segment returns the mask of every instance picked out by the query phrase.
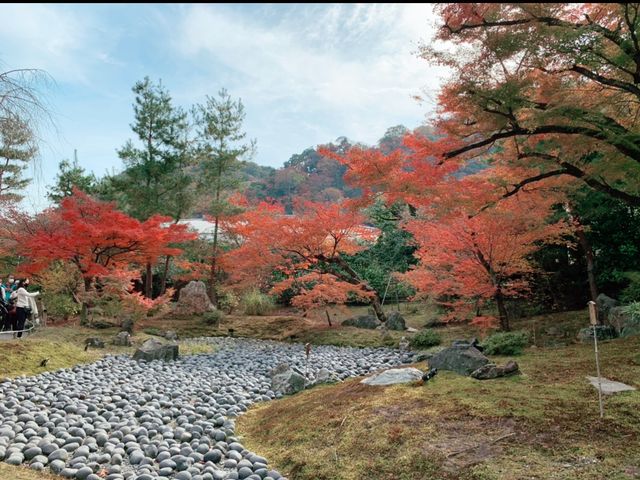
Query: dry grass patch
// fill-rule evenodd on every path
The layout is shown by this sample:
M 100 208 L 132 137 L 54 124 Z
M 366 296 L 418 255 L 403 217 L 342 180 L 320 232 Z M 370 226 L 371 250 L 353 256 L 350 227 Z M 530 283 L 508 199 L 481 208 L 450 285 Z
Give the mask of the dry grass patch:
M 0 461 L 0 478 L 4 480 L 60 480 L 61 477 L 47 473 L 34 471 L 25 466 L 12 466 Z

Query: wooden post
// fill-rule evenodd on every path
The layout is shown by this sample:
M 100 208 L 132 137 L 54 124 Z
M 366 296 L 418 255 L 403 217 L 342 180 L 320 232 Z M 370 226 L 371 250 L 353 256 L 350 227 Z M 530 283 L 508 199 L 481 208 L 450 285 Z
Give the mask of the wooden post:
M 309 376 L 308 378 L 309 362 L 309 358 L 311 351 L 311 344 L 306 342 L 305 347 L 306 361 L 305 378 L 308 383 Z
M 596 327 L 598 323 L 596 304 L 594 301 L 589 301 L 588 303 L 590 318 L 590 323 L 593 329 L 595 353 L 597 373 L 598 383 L 598 396 L 599 402 L 600 418 L 604 418 L 603 403 L 602 398 L 601 375 L 600 371 L 599 358 L 597 336 L 597 331 Z

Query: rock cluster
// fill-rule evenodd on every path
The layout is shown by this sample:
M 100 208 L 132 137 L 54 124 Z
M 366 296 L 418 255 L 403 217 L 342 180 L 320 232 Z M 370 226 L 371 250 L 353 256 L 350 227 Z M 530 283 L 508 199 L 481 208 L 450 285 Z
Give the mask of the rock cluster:
M 234 419 L 253 403 L 283 396 L 272 390 L 269 372 L 284 361 L 299 372 L 308 372 L 310 383 L 321 379 L 343 379 L 411 362 L 411 354 L 380 348 L 356 349 L 327 346 L 313 348 L 307 365 L 303 345 L 230 338 L 211 338 L 198 341 L 216 345 L 215 353 L 183 357 L 173 362 L 137 362 L 126 356 L 108 356 L 96 363 L 45 373 L 32 377 L 22 377 L 0 383 L 0 458 L 13 465 L 25 464 L 35 470 L 49 470 L 66 478 L 82 480 L 221 480 L 226 479 L 277 480 L 283 477 L 270 468 L 266 459 L 247 450 L 235 435 Z

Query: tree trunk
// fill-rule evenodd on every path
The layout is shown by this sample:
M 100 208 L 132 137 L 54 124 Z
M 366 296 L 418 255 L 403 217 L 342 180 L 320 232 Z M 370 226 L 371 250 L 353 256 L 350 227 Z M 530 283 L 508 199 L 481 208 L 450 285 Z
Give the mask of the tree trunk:
M 328 323 L 330 327 L 332 327 L 332 323 L 331 320 L 330 315 L 327 309 L 325 309 L 325 312 Z
M 595 302 L 597 298 L 598 294 L 597 284 L 596 284 L 594 268 L 594 256 L 593 251 L 584 231 L 582 227 L 578 227 L 576 232 L 579 243 L 584 251 L 587 267 L 587 275 L 591 298 Z
M 146 266 L 145 285 L 144 284 L 145 297 L 152 299 L 152 266 L 150 262 L 147 262 Z
M 594 263 L 594 254 L 586 235 L 580 219 L 577 214 L 575 214 L 571 205 L 567 203 L 565 206 L 567 212 L 570 218 L 576 226 L 576 234 L 579 243 L 584 252 L 587 265 L 587 275 L 591 299 L 595 302 L 598 295 L 597 285 L 595 280 Z
M 160 295 L 164 294 L 166 290 L 166 283 L 168 274 L 168 270 L 170 265 L 171 256 L 167 255 L 165 260 L 165 264 L 163 270 L 161 278 L 160 291 Z
M 360 285 L 368 292 L 372 294 L 370 302 L 378 320 L 384 324 L 386 324 L 387 319 L 385 314 L 378 294 L 368 283 L 361 279 L 355 270 L 340 256 L 329 258 L 323 256 L 319 256 L 318 259 L 328 263 L 332 263 L 337 265 L 348 274 L 348 276 L 336 271 L 330 272 L 334 275 L 342 280 L 355 285 Z
M 374 294 L 371 300 L 371 305 L 373 308 L 375 313 L 378 320 L 384 324 L 386 324 L 387 319 L 382 307 L 380 300 L 377 294 L 378 293 L 373 292 Z
M 217 279 L 217 271 L 216 273 L 217 266 L 218 240 L 219 220 L 219 216 L 216 216 L 214 220 L 214 229 L 213 248 L 212 255 L 210 272 L 209 277 L 209 283 L 208 294 L 211 301 L 218 308 L 218 300 L 216 291 Z
M 500 330 L 505 331 L 510 331 L 510 328 L 508 316 L 506 308 L 505 309 L 504 298 L 499 288 L 497 290 L 494 296 L 497 305 L 499 316 Z
M 87 296 L 91 286 L 91 279 L 86 277 L 82 280 L 84 280 L 85 293 L 85 297 L 82 301 L 81 307 L 81 311 L 80 324 L 84 326 L 88 324 L 88 308 L 89 308 L 87 300 Z

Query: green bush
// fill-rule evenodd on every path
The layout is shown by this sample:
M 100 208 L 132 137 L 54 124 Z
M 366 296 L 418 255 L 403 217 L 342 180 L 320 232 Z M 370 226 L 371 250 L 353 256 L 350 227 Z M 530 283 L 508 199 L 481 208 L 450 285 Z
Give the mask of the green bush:
M 225 319 L 225 314 L 221 310 L 217 309 L 218 310 L 209 311 L 205 313 L 203 317 L 206 324 L 211 325 L 219 326 L 221 321 Z
M 71 316 L 78 314 L 80 310 L 80 305 L 74 301 L 74 300 L 71 296 L 60 293 L 43 294 L 43 302 L 47 310 L 48 315 L 53 316 L 51 317 L 65 319 Z
M 640 302 L 640 272 L 626 272 L 624 276 L 629 280 L 629 284 L 622 292 L 620 296 L 621 303 L 625 303 Z
M 428 348 L 434 346 L 440 345 L 442 341 L 440 335 L 436 332 L 432 330 L 427 329 L 419 332 L 414 336 L 410 339 L 410 345 L 415 348 Z
M 626 313 L 630 314 L 633 319 L 636 320 L 640 320 L 640 301 L 636 301 L 624 307 Z
M 262 293 L 258 290 L 252 290 L 245 293 L 242 298 L 242 306 L 246 315 L 258 315 L 260 316 L 267 315 L 272 312 L 275 306 L 272 297 Z
M 529 333 L 522 331 L 520 332 L 503 332 L 494 334 L 485 339 L 481 346 L 484 347 L 484 353 L 488 355 L 520 355 L 525 347 L 529 344 Z

